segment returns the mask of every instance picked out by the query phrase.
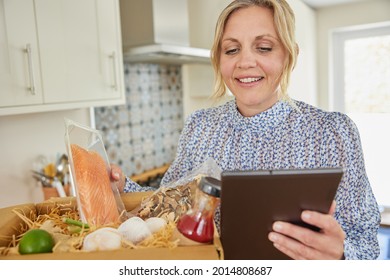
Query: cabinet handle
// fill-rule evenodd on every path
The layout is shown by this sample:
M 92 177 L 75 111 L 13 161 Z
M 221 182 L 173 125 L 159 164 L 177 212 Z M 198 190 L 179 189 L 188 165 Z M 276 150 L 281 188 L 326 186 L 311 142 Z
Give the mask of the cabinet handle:
M 29 70 L 30 78 L 30 87 L 28 88 L 31 92 L 32 95 L 34 95 L 36 94 L 35 89 L 35 82 L 34 75 L 33 64 L 32 59 L 31 46 L 32 45 L 28 44 L 27 43 L 25 51 L 27 54 Z
M 116 60 L 116 54 L 114 51 L 110 56 L 111 60 L 112 58 L 113 70 L 113 76 L 114 82 L 112 86 L 110 87 L 116 91 L 118 89 L 117 80 L 117 75 L 116 71 L 117 73 Z

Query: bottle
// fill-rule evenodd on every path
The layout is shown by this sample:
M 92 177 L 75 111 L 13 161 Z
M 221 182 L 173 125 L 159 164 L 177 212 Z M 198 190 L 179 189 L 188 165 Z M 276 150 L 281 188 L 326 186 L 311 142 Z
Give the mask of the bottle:
M 210 243 L 213 241 L 214 231 L 214 212 L 220 201 L 221 183 L 219 180 L 211 177 L 202 177 L 196 191 L 195 198 L 192 208 L 179 218 L 177 225 L 178 231 L 186 237 L 194 241 L 202 243 Z

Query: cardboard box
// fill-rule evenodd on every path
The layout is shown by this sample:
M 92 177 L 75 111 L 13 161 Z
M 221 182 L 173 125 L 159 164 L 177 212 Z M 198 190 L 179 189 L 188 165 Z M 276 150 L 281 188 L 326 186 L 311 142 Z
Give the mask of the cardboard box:
M 83 252 L 51 253 L 23 255 L 0 255 L 0 260 L 25 260 L 29 259 L 40 260 L 80 260 L 82 259 L 93 260 L 118 259 L 119 260 L 127 259 L 132 260 L 190 260 L 212 260 L 223 259 L 223 252 L 220 240 L 216 234 L 213 244 L 194 246 L 179 246 L 173 249 L 165 248 L 124 249 L 109 251 Z M 22 226 L 26 224 L 19 216 L 12 212 L 13 209 L 21 209 L 29 218 L 29 213 L 45 214 L 58 204 L 67 204 L 67 207 L 76 207 L 76 201 L 73 196 L 68 198 L 52 198 L 42 203 L 36 204 L 24 204 L 0 209 L 0 247 L 5 247 L 9 245 L 12 240 L 12 236 L 22 234 Z M 139 193 L 126 193 L 121 196 L 127 211 L 131 211 L 138 206 L 144 197 L 149 196 L 152 192 Z

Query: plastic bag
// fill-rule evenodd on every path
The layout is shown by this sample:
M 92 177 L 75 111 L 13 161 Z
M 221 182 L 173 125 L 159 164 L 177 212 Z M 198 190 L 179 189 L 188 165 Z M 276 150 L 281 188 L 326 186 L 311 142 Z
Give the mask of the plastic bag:
M 71 182 L 76 198 L 80 217 L 83 222 L 92 225 L 104 225 L 118 223 L 127 218 L 125 208 L 119 192 L 118 186 L 110 180 L 111 176 L 111 169 L 102 138 L 101 133 L 97 130 L 79 124 L 66 118 L 65 123 L 66 128 L 65 139 L 70 168 Z
M 140 207 L 131 212 L 143 219 L 146 219 L 152 217 L 161 217 L 168 221 L 177 222 L 178 218 L 192 207 L 193 200 L 198 184 L 203 176 L 209 176 L 220 180 L 222 170 L 219 167 L 212 158 L 208 158 L 202 165 L 192 171 L 182 178 L 175 182 L 163 185 L 150 196 L 142 201 Z

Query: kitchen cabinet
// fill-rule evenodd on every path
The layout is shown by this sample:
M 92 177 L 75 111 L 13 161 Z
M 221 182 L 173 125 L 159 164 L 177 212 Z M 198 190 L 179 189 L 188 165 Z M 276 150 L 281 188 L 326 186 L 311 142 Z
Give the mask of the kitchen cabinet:
M 40 104 L 43 102 L 41 83 L 37 81 L 41 80 L 39 64 L 38 46 L 37 33 L 35 25 L 34 10 L 34 5 L 33 1 L 23 1 L 19 0 L 13 1 L 1 0 L 0 5 L 0 100 L 1 111 L 3 107 Z M 21 2 L 23 2 L 23 9 L 21 9 Z
M 123 81 L 123 73 L 122 50 L 118 0 L 0 0 L 0 115 L 68 109 L 96 106 L 103 106 L 123 104 L 125 100 Z

